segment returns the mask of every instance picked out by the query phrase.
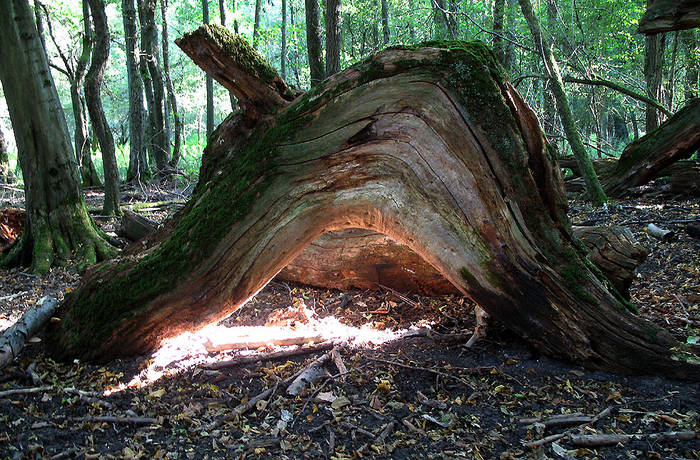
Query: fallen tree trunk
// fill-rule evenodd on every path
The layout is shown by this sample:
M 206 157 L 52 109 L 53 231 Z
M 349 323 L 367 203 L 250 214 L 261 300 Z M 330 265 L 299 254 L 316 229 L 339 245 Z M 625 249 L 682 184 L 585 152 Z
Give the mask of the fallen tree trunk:
M 158 222 L 155 221 L 135 212 L 127 209 L 123 214 L 120 222 L 119 235 L 124 237 L 132 241 L 140 240 L 142 238 L 154 232 L 158 226 Z
M 284 83 L 244 40 L 210 24 L 176 42 L 194 61 L 242 100 L 243 112 L 226 119 L 210 137 L 193 197 L 173 222 L 149 237 L 144 252 L 108 262 L 92 270 L 61 306 L 62 319 L 47 335 L 58 355 L 98 359 L 151 351 L 165 338 L 209 324 L 235 311 L 316 238 L 327 231 L 355 227 L 378 231 L 409 247 L 496 319 L 509 327 L 544 353 L 599 368 L 624 372 L 651 373 L 700 379 L 700 368 L 677 349 L 678 343 L 669 333 L 630 313 L 620 297 L 606 288 L 573 240 L 566 214 L 566 200 L 558 168 L 548 152 L 536 115 L 504 77 L 490 50 L 478 43 L 429 44 L 421 48 L 391 48 L 329 78 L 305 95 L 291 99 Z
M 700 174 L 698 161 L 693 160 L 680 160 L 672 163 L 658 172 L 656 178 L 668 177 L 670 182 L 675 177 L 680 177 L 689 171 L 696 174 Z M 612 174 L 617 165 L 618 158 L 601 158 L 599 159 L 592 159 L 593 166 L 598 176 L 604 178 Z M 573 177 L 580 177 L 580 172 L 573 156 L 569 155 L 557 158 L 560 167 L 571 171 Z
M 613 196 L 622 196 L 629 188 L 643 185 L 653 179 L 665 168 L 677 160 L 688 158 L 700 148 L 700 98 L 695 98 L 656 129 L 628 145 L 622 153 L 613 171 L 608 176 L 600 179 L 607 194 Z
M 650 35 L 662 32 L 666 32 L 700 27 L 700 0 L 656 0 L 650 4 L 639 22 L 638 32 Z
M 37 302 L 36 306 L 27 311 L 15 324 L 4 331 L 0 337 L 0 369 L 2 369 L 12 362 L 18 355 L 27 340 L 37 333 L 38 330 L 50 319 L 57 307 L 58 302 L 55 298 L 49 297 L 44 297 Z

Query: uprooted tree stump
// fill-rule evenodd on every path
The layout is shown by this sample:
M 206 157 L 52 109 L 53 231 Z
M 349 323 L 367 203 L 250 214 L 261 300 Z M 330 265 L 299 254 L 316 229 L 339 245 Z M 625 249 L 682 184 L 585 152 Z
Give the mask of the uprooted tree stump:
M 216 26 L 205 26 L 179 40 L 178 45 L 201 67 L 237 96 L 243 110 L 225 120 L 209 138 L 197 187 L 190 201 L 171 224 L 163 226 L 145 244 L 145 251 L 105 263 L 93 269 L 63 303 L 61 319 L 47 335 L 59 355 L 99 359 L 151 351 L 165 338 L 212 323 L 235 311 L 313 240 L 327 231 L 355 227 L 378 231 L 411 248 L 491 315 L 545 353 L 592 367 L 624 372 L 655 373 L 698 379 L 700 371 L 669 333 L 631 313 L 621 298 L 606 288 L 574 239 L 566 215 L 567 206 L 559 172 L 547 149 L 536 116 L 503 74 L 490 51 L 481 43 L 435 43 L 416 48 L 400 47 L 384 51 L 331 77 L 307 93 L 297 97 L 245 41 Z

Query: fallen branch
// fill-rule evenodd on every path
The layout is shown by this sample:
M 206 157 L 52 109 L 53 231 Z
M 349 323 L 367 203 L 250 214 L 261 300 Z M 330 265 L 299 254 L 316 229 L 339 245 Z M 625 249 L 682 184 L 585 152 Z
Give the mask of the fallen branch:
M 613 446 L 626 443 L 633 440 L 653 442 L 660 442 L 676 440 L 689 441 L 689 440 L 700 439 L 700 432 L 690 431 L 684 431 L 682 432 L 668 432 L 641 434 L 619 434 L 611 435 L 607 434 L 589 435 L 570 435 L 569 442 L 573 445 L 579 447 L 587 447 L 591 448 L 609 446 Z
M 410 299 L 392 288 L 386 286 L 379 283 L 377 283 L 378 286 L 390 292 L 403 301 L 415 308 L 415 307 L 419 306 L 419 303 Z
M 79 422 L 97 422 L 99 423 L 104 422 L 109 423 L 130 424 L 141 425 L 160 424 L 158 419 L 149 417 L 135 417 L 113 416 L 86 416 L 82 417 L 75 417 L 69 418 L 70 421 Z
M 21 291 L 21 292 L 6 296 L 0 297 L 0 301 L 5 301 L 12 300 L 16 298 L 29 293 L 31 291 Z
M 307 335 L 301 335 L 303 336 L 288 337 L 280 339 L 266 340 L 240 340 L 236 342 L 222 343 L 215 343 L 208 339 L 204 345 L 207 351 L 211 353 L 227 350 L 246 349 L 254 349 L 266 346 L 294 346 L 317 342 L 319 342 L 324 338 L 320 335 L 315 335 L 311 336 Z
M 231 413 L 234 416 L 241 415 L 251 409 L 256 405 L 258 401 L 264 400 L 274 394 L 278 388 L 279 382 L 273 387 L 267 389 L 240 405 L 233 409 Z
M 401 363 L 396 361 L 388 360 L 377 358 L 368 357 L 367 359 L 371 361 L 378 362 L 386 364 L 395 365 L 404 368 L 414 370 L 418 370 L 428 372 L 458 381 L 462 383 L 473 390 L 477 390 L 474 385 L 460 377 L 455 376 L 433 369 L 420 366 L 414 366 Z
M 0 398 L 4 398 L 12 396 L 19 395 L 37 393 L 45 392 L 54 388 L 51 386 L 39 386 L 41 387 L 22 388 L 12 389 L 8 390 L 0 391 Z
M 551 435 L 536 441 L 524 444 L 525 446 L 533 449 L 551 443 L 563 438 L 567 438 L 571 436 L 574 429 L 582 429 L 588 426 L 593 425 L 603 418 L 610 414 L 612 410 L 612 406 L 609 406 L 591 419 L 589 422 L 568 429 L 562 433 Z
M 71 387 L 67 387 L 63 389 L 66 393 L 75 395 L 79 397 L 81 401 L 85 402 L 89 404 L 95 404 L 106 409 L 110 410 L 114 407 L 112 404 L 96 397 L 101 394 L 96 392 L 90 392 L 81 390 Z
M 567 414 L 555 415 L 550 417 L 528 418 L 524 418 L 519 421 L 522 424 L 533 424 L 538 423 L 544 425 L 545 429 L 559 426 L 578 425 L 592 422 L 592 417 L 586 416 L 580 413 L 576 413 L 574 414 Z
M 271 361 L 284 359 L 292 357 L 315 353 L 333 348 L 334 344 L 331 342 L 326 342 L 306 347 L 302 347 L 291 350 L 280 351 L 276 352 L 250 355 L 233 358 L 228 360 L 201 366 L 205 369 L 216 370 L 233 367 L 265 361 Z
M 650 235 L 664 242 L 668 242 L 676 240 L 676 235 L 674 231 L 661 228 L 655 225 L 650 223 L 646 228 L 646 232 Z
M 49 297 L 44 297 L 37 302 L 36 306 L 27 311 L 14 325 L 5 330 L 0 339 L 0 369 L 2 369 L 15 359 L 23 347 L 27 339 L 33 336 L 50 318 L 57 308 L 58 302 L 55 298 Z
M 289 396 L 297 396 L 303 389 L 306 385 L 320 379 L 321 378 L 328 375 L 328 372 L 323 367 L 326 363 L 332 359 L 332 351 L 326 353 L 309 364 L 294 380 L 288 387 L 286 391 Z

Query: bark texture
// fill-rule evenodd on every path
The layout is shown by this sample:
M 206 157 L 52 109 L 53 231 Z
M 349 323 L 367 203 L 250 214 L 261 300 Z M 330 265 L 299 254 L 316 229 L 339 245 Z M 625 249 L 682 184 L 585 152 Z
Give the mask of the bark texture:
M 62 318 L 48 337 L 59 354 L 103 359 L 152 350 L 165 337 L 204 326 L 235 311 L 318 236 L 328 231 L 354 227 L 378 231 L 411 248 L 467 296 L 543 352 L 597 368 L 700 379 L 700 367 L 671 359 L 682 351 L 670 334 L 630 313 L 621 298 L 608 289 L 571 235 L 564 192 L 556 163 L 550 158 L 537 118 L 505 76 L 486 46 L 475 43 L 430 44 L 418 49 L 392 48 L 345 70 L 312 91 L 289 101 L 280 93 L 278 110 L 258 119 L 242 115 L 228 118 L 210 138 L 195 194 L 176 219 L 147 240 L 145 253 L 126 257 L 92 271 L 62 306 Z M 260 72 L 259 55 L 223 29 L 209 25 L 177 41 L 186 53 L 224 85 L 244 96 L 270 84 L 261 82 L 251 89 L 234 74 Z M 203 42 L 223 66 L 213 69 Z
M 341 17 L 340 12 L 341 4 L 341 0 L 326 0 L 326 13 L 325 17 L 326 33 L 326 76 L 332 75 L 340 71 L 341 31 Z
M 150 129 L 149 129 L 151 156 L 159 173 L 163 173 L 168 170 L 169 150 L 165 129 L 164 112 L 164 89 L 163 76 L 161 71 L 158 42 L 158 36 L 155 18 L 156 0 L 138 0 L 138 6 L 141 29 L 141 39 L 143 58 L 145 62 L 145 69 L 150 77 L 152 97 L 148 104 Z
M 139 71 L 139 61 L 137 13 L 134 0 L 122 0 L 122 13 L 126 50 L 126 58 L 127 76 L 129 91 L 129 134 L 130 154 L 126 180 L 139 182 L 148 178 L 150 174 L 148 166 L 145 136 L 145 127 L 146 115 L 144 111 L 144 84 Z
M 700 27 L 700 0 L 655 0 L 653 4 L 648 4 L 647 9 L 645 13 L 640 20 L 638 31 L 647 35 L 678 30 L 689 29 Z
M 103 161 L 104 177 L 104 201 L 102 211 L 103 215 L 120 215 L 119 177 L 113 136 L 104 112 L 101 99 L 101 87 L 109 55 L 109 32 L 104 0 L 87 0 L 89 4 L 95 33 L 95 38 L 91 55 L 91 62 L 85 78 L 85 92 L 86 102 L 92 126 L 99 143 Z
M 305 0 L 306 32 L 308 58 L 310 69 L 310 83 L 311 87 L 318 85 L 324 78 L 324 69 L 322 53 L 320 18 L 320 10 L 318 0 Z
M 27 225 L 20 241 L 1 262 L 0 266 L 31 263 L 34 271 L 45 273 L 54 263 L 65 262 L 74 250 L 76 260 L 82 268 L 96 261 L 113 255 L 113 251 L 101 237 L 87 213 L 84 202 L 78 188 L 77 170 L 73 166 L 70 138 L 60 102 L 27 0 L 1 0 L 0 7 L 0 40 L 4 44 L 0 49 L 0 75 L 14 130 L 25 187 L 25 206 L 28 212 Z

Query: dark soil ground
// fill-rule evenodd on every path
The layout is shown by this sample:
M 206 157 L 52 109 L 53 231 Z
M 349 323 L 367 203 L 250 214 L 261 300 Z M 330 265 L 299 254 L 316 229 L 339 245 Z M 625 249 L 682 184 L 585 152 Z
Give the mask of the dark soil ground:
M 216 369 L 207 364 L 236 356 L 235 352 L 206 353 L 199 342 L 188 356 L 185 344 L 197 344 L 193 337 L 169 348 L 182 354 L 168 360 L 159 355 L 121 360 L 103 364 L 53 362 L 40 341 L 33 340 L 12 365 L 0 373 L 0 458 L 158 458 L 181 459 L 220 458 L 606 458 L 700 459 L 700 397 L 697 383 L 657 377 L 616 375 L 589 370 L 541 356 L 500 326 L 491 324 L 488 337 L 470 348 L 441 335 L 417 334 L 378 345 L 352 342 L 339 352 L 348 372 L 341 376 L 336 366 L 326 366 L 332 377 L 319 380 L 297 397 L 288 396 L 280 383 L 320 356 L 323 352 Z M 700 335 L 700 240 L 690 238 L 682 229 L 689 220 L 700 220 L 700 200 L 666 196 L 624 200 L 609 210 L 592 209 L 580 202 L 571 202 L 571 220 L 588 225 L 628 225 L 650 254 L 632 288 L 632 299 L 640 308 L 640 315 L 667 328 L 682 341 Z M 414 327 L 467 337 L 474 327 L 473 305 L 461 297 L 400 296 L 390 292 L 339 292 L 273 282 L 224 323 L 229 326 L 264 325 L 272 313 L 287 309 L 320 318 L 333 316 L 344 324 L 393 331 Z M 60 298 L 81 279 L 69 269 L 56 269 L 41 278 L 19 269 L 0 270 L 0 330 L 8 326 L 45 294 Z M 553 434 L 640 434 L 639 439 L 606 447 L 575 446 L 568 435 L 535 448 L 526 445 Z M 528 417 L 541 420 L 566 413 L 601 418 L 585 426 L 556 426 L 522 421 Z M 643 232 L 648 222 L 677 231 L 677 241 L 661 243 Z M 658 441 L 649 434 L 694 431 L 695 439 Z M 266 389 L 277 388 L 246 411 L 236 409 Z M 180 193 L 132 198 L 152 201 L 180 198 Z M 150 206 L 151 217 L 162 218 L 172 207 Z M 112 231 L 116 222 L 100 218 L 100 224 Z M 100 200 L 95 192 L 89 192 L 88 201 Z M 4 395 L 7 390 L 32 391 Z

